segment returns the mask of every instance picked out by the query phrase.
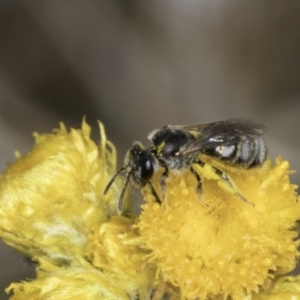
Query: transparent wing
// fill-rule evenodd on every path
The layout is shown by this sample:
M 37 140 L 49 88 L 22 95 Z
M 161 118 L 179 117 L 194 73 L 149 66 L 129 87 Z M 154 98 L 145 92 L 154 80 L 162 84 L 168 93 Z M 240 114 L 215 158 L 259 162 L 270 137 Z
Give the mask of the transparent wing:
M 267 127 L 262 124 L 257 123 L 250 120 L 242 119 L 230 119 L 228 120 L 205 124 L 196 125 L 178 126 L 172 126 L 173 128 L 185 130 L 191 132 L 196 138 L 195 140 L 182 146 L 179 151 L 179 155 L 187 155 L 191 153 L 207 149 L 210 149 L 222 145 L 228 145 L 243 141 L 247 139 L 251 139 L 260 136 L 265 132 L 266 128 Z

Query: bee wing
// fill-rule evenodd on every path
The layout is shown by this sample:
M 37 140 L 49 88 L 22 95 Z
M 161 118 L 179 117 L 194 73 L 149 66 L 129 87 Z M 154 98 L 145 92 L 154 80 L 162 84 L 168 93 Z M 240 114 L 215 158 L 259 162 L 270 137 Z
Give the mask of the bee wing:
M 261 135 L 265 132 L 266 128 L 263 124 L 256 123 L 250 120 L 242 119 L 230 119 L 228 120 L 205 124 L 196 125 L 178 126 L 174 126 L 174 128 L 186 130 L 192 133 L 196 138 L 195 140 L 189 143 L 182 146 L 179 151 L 179 155 L 187 155 L 199 151 L 216 147 L 222 145 L 228 145 L 243 141 L 244 140 L 254 138 Z

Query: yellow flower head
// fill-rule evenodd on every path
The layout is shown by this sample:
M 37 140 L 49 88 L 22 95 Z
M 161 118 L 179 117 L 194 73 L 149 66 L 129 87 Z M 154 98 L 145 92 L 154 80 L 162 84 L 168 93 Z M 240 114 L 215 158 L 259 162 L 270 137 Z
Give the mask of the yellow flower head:
M 106 140 L 103 128 L 101 124 L 102 140 L 99 148 L 90 138 L 90 128 L 83 120 L 82 129 L 67 131 L 63 124 L 53 134 L 35 135 L 36 144 L 33 150 L 26 155 L 22 156 L 18 155 L 18 160 L 3 173 L 0 179 L 0 235 L 7 244 L 31 256 L 37 256 L 46 255 L 55 259 L 68 259 L 73 255 L 84 253 L 87 242 L 87 235 L 91 230 L 91 226 L 95 223 L 100 223 L 108 219 L 111 214 L 116 212 L 117 187 L 113 189 L 109 198 L 102 195 L 106 183 L 111 176 L 116 164 L 116 154 L 113 146 Z
M 269 160 L 261 167 L 248 170 L 241 168 L 225 166 L 212 160 L 208 157 L 204 157 L 206 164 L 196 169 L 203 179 L 203 190 L 201 194 L 197 193 L 195 176 L 188 171 L 184 171 L 180 174 L 171 173 L 168 180 L 165 199 L 162 205 L 156 204 L 150 192 L 145 193 L 146 204 L 143 205 L 139 223 L 140 233 L 144 241 L 144 247 L 152 251 L 147 260 L 158 267 L 157 282 L 165 282 L 171 286 L 179 289 L 180 299 L 238 299 L 244 299 L 259 292 L 267 279 L 291 271 L 295 267 L 296 259 L 299 255 L 297 238 L 296 222 L 300 217 L 300 208 L 295 191 L 296 186 L 289 183 L 289 163 L 278 158 L 275 167 Z M 210 167 L 212 163 L 226 173 L 232 181 L 232 187 Z M 159 190 L 161 176 L 157 176 L 155 186 Z
M 90 127 L 83 121 L 81 130 L 67 131 L 63 124 L 53 134 L 35 135 L 36 144 L 33 150 L 23 157 L 19 156 L 18 160 L 7 169 L 0 179 L 0 235 L 6 243 L 32 257 L 39 263 L 36 280 L 11 285 L 6 292 L 14 291 L 11 299 L 17 300 L 68 299 L 137 299 L 135 298 L 147 299 L 151 292 L 156 268 L 151 268 L 144 263 L 145 251 L 134 245 L 139 238 L 137 229 L 134 229 L 135 216 L 127 217 L 118 216 L 117 205 L 121 187 L 117 180 L 107 196 L 102 195 L 107 183 L 115 171 L 116 163 L 116 153 L 112 144 L 106 139 L 103 127 L 100 123 L 101 138 L 100 148 L 90 140 Z

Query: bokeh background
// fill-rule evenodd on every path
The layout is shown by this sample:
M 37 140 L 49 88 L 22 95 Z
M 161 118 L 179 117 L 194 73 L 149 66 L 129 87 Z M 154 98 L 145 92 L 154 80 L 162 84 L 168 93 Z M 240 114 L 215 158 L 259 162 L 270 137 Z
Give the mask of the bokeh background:
M 235 117 L 246 117 L 267 124 L 269 128 L 266 137 L 272 158 L 280 154 L 290 161 L 294 169 L 300 170 L 299 150 L 300 144 L 300 1 L 264 0 L 257 1 L 219 0 L 46 0 L 33 1 L 1 0 L 0 8 L 0 170 L 5 170 L 7 163 L 14 160 L 14 150 L 20 150 L 23 154 L 33 146 L 32 131 L 49 132 L 61 121 L 72 127 L 80 127 L 83 114 L 94 128 L 94 138 L 98 140 L 96 119 L 106 123 L 108 137 L 119 147 L 120 165 L 126 150 L 134 140 L 146 141 L 147 134 L 153 129 L 168 124 L 181 124 L 204 123 Z M 33 267 L 29 262 L 6 246 L 0 244 L 0 299 L 8 299 L 3 290 L 12 281 L 16 282 L 34 276 Z M 294 183 L 300 183 L 300 174 L 292 176 Z

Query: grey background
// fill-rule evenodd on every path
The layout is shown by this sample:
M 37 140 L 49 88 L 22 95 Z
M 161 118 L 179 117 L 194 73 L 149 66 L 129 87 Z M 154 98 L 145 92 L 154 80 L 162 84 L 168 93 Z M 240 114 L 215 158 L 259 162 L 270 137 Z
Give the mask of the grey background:
M 31 1 L 1 0 L 0 8 L 0 170 L 5 170 L 7 162 L 14 161 L 14 149 L 24 153 L 32 147 L 32 131 L 49 132 L 62 120 L 69 126 L 79 127 L 83 114 L 94 127 L 94 138 L 98 141 L 97 118 L 105 123 L 109 138 L 117 144 L 121 161 L 126 150 L 134 140 L 146 141 L 147 134 L 153 129 L 168 124 L 181 124 L 204 123 L 235 117 L 250 118 L 267 124 L 269 128 L 266 138 L 272 158 L 280 154 L 290 161 L 293 168 L 300 170 L 299 152 L 300 100 L 300 1 L 266 0 L 257 1 L 217 0 L 102 0 L 47 0 Z M 31 264 L 6 246 L 0 246 L 0 291 L 12 281 L 16 282 L 33 276 L 33 268 Z M 300 174 L 292 176 L 294 183 L 300 183 Z M 0 299 L 7 299 L 6 294 L 0 293 Z

